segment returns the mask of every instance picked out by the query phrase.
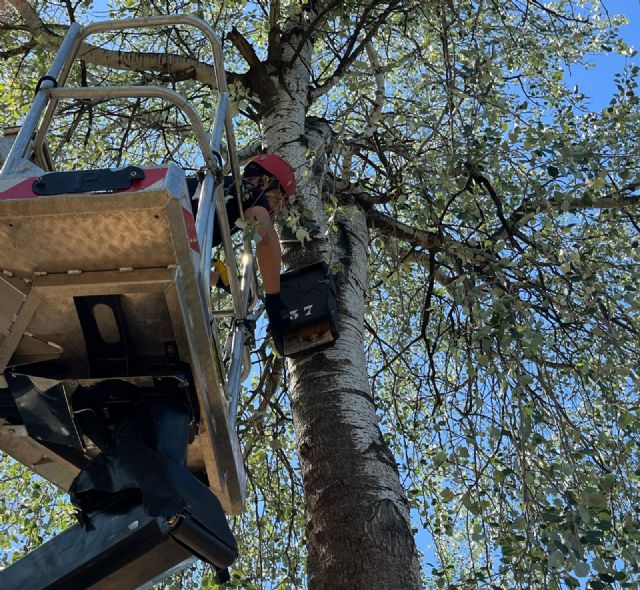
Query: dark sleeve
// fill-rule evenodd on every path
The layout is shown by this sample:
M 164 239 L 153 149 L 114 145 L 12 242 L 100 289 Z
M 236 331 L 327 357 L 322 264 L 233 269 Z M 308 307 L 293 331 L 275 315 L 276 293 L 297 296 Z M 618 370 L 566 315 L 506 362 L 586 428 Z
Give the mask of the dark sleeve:
M 188 176 L 187 178 L 186 176 L 186 181 L 189 195 L 192 199 L 195 195 L 196 191 L 199 184 L 199 181 L 197 177 L 193 176 Z
M 196 177 L 187 177 L 186 180 L 188 190 L 189 198 L 191 205 L 192 210 L 194 217 L 196 216 L 199 202 L 198 200 L 194 198 L 199 182 Z
M 223 180 L 223 186 L 224 190 L 227 214 L 231 233 L 234 233 L 240 229 L 234 224 L 240 216 L 234 181 L 232 176 L 226 176 Z M 269 206 L 268 200 L 264 194 L 252 199 L 251 197 L 242 201 L 242 208 L 244 212 L 251 207 L 260 206 L 266 209 L 270 216 L 273 214 Z M 213 247 L 221 244 L 221 236 L 217 214 L 214 218 Z

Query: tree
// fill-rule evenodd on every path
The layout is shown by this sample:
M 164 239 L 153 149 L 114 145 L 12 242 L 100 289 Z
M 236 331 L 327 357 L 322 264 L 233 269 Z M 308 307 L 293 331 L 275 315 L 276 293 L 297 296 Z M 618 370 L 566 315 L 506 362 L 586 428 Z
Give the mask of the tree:
M 335 346 L 283 364 L 264 343 L 258 354 L 264 368 L 244 406 L 241 427 L 251 482 L 252 518 L 237 524 L 246 549 L 237 585 L 262 587 L 303 586 L 300 555 L 307 551 L 307 583 L 310 588 L 417 588 L 423 585 L 412 527 L 419 523 L 434 544 L 426 583 L 452 588 L 576 588 L 587 578 L 591 588 L 638 587 L 638 450 L 637 373 L 639 295 L 632 271 L 638 266 L 638 170 L 633 157 L 638 126 L 637 67 L 631 63 L 615 80 L 617 89 L 606 109 L 594 113 L 580 88 L 568 89 L 564 71 L 595 52 L 633 53 L 616 34 L 621 21 L 597 1 L 354 1 L 223 3 L 130 1 L 113 2 L 110 16 L 135 16 L 168 12 L 196 12 L 223 33 L 241 138 L 249 154 L 256 144 L 283 154 L 295 167 L 301 185 L 288 227 L 287 267 L 324 258 L 338 277 L 340 338 Z M 166 147 L 171 157 L 184 160 L 191 144 L 172 112 L 158 110 L 146 115 L 87 103 L 66 106 L 66 122 L 52 138 L 69 162 L 87 164 L 131 158 Z M 10 1 L 3 9 L 3 93 L 17 108 L 11 119 L 18 121 L 32 87 L 70 19 L 85 20 L 92 3 Z M 142 58 L 112 51 L 106 39 L 89 50 L 77 75 L 82 83 L 101 81 L 105 65 L 120 65 L 119 78 L 179 85 L 197 104 L 207 102 L 201 86 L 213 83 L 210 70 L 202 64 L 202 45 L 178 32 L 170 40 L 143 39 Z M 69 128 L 84 134 L 84 150 L 64 152 Z M 304 494 L 306 541 L 301 540 L 300 477 Z M 116 145 L 103 139 L 113 129 L 127 129 Z M 173 56 L 174 43 L 192 49 L 188 59 Z

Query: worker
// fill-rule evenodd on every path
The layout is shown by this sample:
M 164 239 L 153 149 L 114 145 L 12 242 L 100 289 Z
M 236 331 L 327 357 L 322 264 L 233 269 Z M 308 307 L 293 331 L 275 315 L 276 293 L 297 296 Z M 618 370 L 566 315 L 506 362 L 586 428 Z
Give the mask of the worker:
M 281 249 L 279 237 L 274 228 L 274 222 L 281 214 L 284 208 L 289 206 L 289 201 L 295 192 L 296 186 L 294 171 L 287 161 L 275 154 L 261 154 L 251 159 L 244 168 L 242 175 L 242 184 L 243 192 L 242 205 L 245 221 L 253 226 L 259 238 L 256 242 L 256 254 L 265 292 L 265 305 L 272 333 L 283 333 L 288 322 L 288 311 L 280 296 Z M 227 176 L 224 180 L 224 187 L 227 205 L 226 206 L 231 231 L 235 232 L 239 229 L 236 223 L 240 216 L 233 177 Z M 218 265 L 216 270 L 212 272 L 212 285 L 224 286 L 224 266 Z M 222 240 L 217 215 L 214 222 L 213 246 L 221 245 Z M 195 188 L 189 178 L 190 189 Z

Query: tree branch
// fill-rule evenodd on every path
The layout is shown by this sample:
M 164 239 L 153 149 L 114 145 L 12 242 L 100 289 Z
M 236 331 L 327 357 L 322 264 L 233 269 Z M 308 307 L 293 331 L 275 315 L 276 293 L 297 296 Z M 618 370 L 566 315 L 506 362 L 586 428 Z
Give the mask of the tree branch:
M 473 167 L 469 166 L 469 172 L 471 179 L 482 187 L 490 196 L 496 208 L 496 212 L 501 223 L 503 230 L 515 248 L 522 253 L 523 251 L 521 247 L 515 238 L 516 235 L 525 242 L 529 241 L 519 233 L 515 227 L 511 225 L 509 221 L 505 218 L 501 200 L 489 180 Z
M 46 32 L 50 33 L 46 26 L 35 10 L 33 8 L 26 0 L 8 0 L 9 4 L 14 7 L 27 26 L 30 32 L 36 37 L 42 32 Z
M 385 78 L 379 57 L 370 40 L 365 46 L 368 58 L 373 70 L 376 86 L 375 98 L 373 105 L 373 109 L 369 117 L 369 122 L 367 126 L 361 134 L 362 138 L 369 138 L 374 134 L 377 128 L 377 123 L 381 115 L 385 102 L 386 95 Z
M 437 233 L 420 230 L 396 220 L 374 209 L 370 209 L 366 214 L 368 227 L 376 229 L 385 235 L 396 237 L 404 240 L 415 246 L 417 246 L 427 249 L 440 250 L 443 245 L 443 240 Z
M 296 61 L 306 44 L 322 22 L 322 21 L 327 19 L 330 12 L 338 6 L 342 5 L 342 0 L 333 0 L 331 2 L 315 15 L 314 20 L 309 25 L 305 27 L 305 33 L 301 38 L 291 58 L 287 63 L 287 67 L 290 67 Z
M 0 52 L 0 59 L 8 59 L 15 56 L 27 54 L 30 50 L 36 46 L 36 42 L 32 39 L 30 41 L 26 42 L 19 46 L 5 51 Z
M 212 65 L 206 64 L 184 56 L 173 54 L 147 53 L 112 51 L 98 48 L 84 43 L 77 57 L 94 64 L 114 68 L 121 68 L 143 72 L 154 71 L 166 74 L 176 80 L 193 79 L 211 86 L 216 87 L 215 71 Z M 63 40 L 57 37 L 57 46 Z
M 251 68 L 260 64 L 260 61 L 253 47 L 236 27 L 234 26 L 228 36 L 233 44 L 238 50 L 243 58 Z
M 355 44 L 358 35 L 365 27 L 364 17 L 368 14 L 373 7 L 372 5 L 368 6 L 363 15 L 363 19 L 358 23 L 349 41 L 349 47 L 332 75 L 324 82 L 311 91 L 311 100 L 313 101 L 330 91 L 367 46 L 382 25 L 386 22 L 389 15 L 397 6 L 402 4 L 401 0 L 395 0 L 389 3 L 385 11 L 378 15 L 367 29 L 367 33 L 362 41 L 355 49 L 351 50 Z
M 640 182 L 627 184 L 619 190 L 604 197 L 596 200 L 592 203 L 587 203 L 580 199 L 574 199 L 568 203 L 567 210 L 577 211 L 591 209 L 612 209 L 625 210 L 631 208 L 637 207 L 640 202 L 640 196 L 633 195 L 623 196 L 623 193 L 628 193 L 636 191 L 640 186 Z M 525 220 L 527 220 L 533 215 L 540 212 L 542 207 L 540 204 L 536 204 L 529 202 L 524 202 L 515 209 L 507 221 L 507 226 L 503 226 L 492 234 L 489 239 L 496 241 L 507 237 L 507 232 L 506 227 L 515 228 Z M 563 204 L 553 199 L 549 199 L 545 202 L 547 206 L 555 209 L 560 208 Z
M 169 75 L 175 79 L 194 79 L 214 87 L 216 83 L 215 72 L 213 66 L 185 56 L 173 54 L 129 52 L 116 51 L 100 48 L 87 43 L 83 43 L 77 57 L 96 65 L 140 71 L 154 71 Z M 63 36 L 53 33 L 26 0 L 9 0 L 10 4 L 15 8 L 26 25 L 36 44 L 56 49 L 62 44 Z
M 269 21 L 268 44 L 268 60 L 270 63 L 274 63 L 279 60 L 280 52 L 280 47 L 281 31 L 279 26 L 280 14 L 280 0 L 271 0 L 269 6 Z

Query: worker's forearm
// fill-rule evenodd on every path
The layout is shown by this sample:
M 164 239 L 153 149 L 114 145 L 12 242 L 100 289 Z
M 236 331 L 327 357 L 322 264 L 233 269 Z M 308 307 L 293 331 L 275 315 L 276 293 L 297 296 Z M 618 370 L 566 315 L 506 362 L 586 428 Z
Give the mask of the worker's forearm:
M 280 288 L 281 251 L 278 234 L 271 228 L 256 246 L 256 254 L 263 282 L 265 293 L 270 294 L 278 293 Z

